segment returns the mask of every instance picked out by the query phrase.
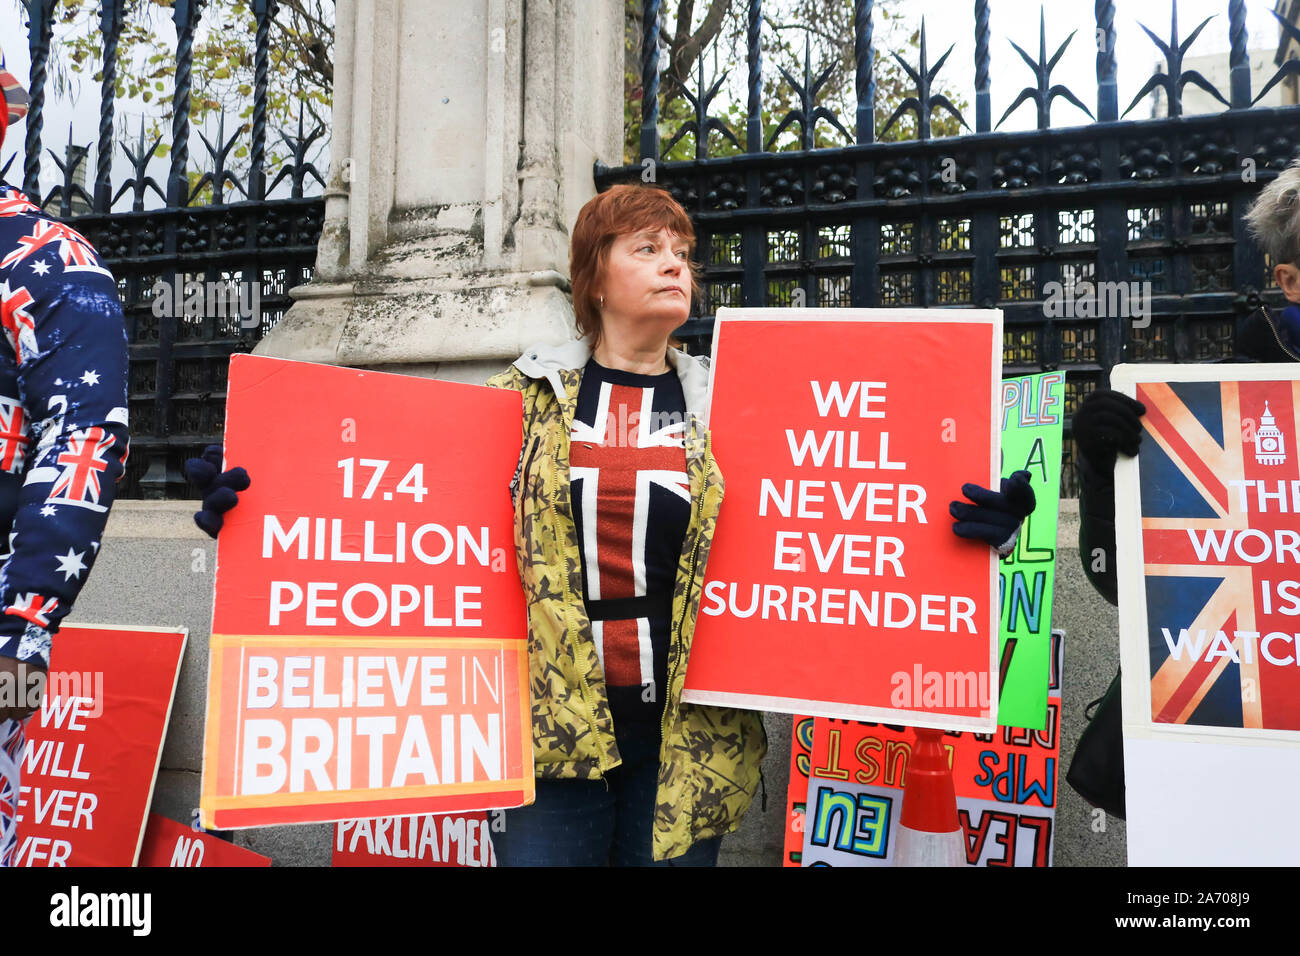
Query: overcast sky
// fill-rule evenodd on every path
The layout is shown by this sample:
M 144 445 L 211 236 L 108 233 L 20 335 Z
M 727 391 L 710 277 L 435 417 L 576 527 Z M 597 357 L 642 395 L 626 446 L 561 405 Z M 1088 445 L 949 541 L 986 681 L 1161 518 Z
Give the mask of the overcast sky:
M 1039 9 L 1046 9 L 1047 49 L 1049 56 L 1073 29 L 1079 31 L 1051 77 L 1054 83 L 1063 83 L 1096 111 L 1094 3 L 1078 0 L 1055 0 L 1046 4 L 1024 0 L 991 0 L 993 118 L 995 123 L 1022 87 L 1032 83 L 1032 74 L 1007 42 L 1014 39 L 1033 56 L 1038 55 Z M 908 16 L 925 19 L 931 63 L 952 43 L 957 45 L 939 77 L 947 86 L 964 92 L 972 107 L 968 122 L 974 123 L 973 0 L 910 0 Z M 1169 33 L 1171 0 L 1117 0 L 1116 27 L 1120 110 L 1124 110 L 1151 73 L 1160 53 L 1138 25 L 1139 19 L 1164 39 Z M 47 98 L 43 145 L 63 149 L 70 122 L 76 143 L 94 142 L 98 123 L 98 84 L 83 78 L 75 97 Z M 1180 0 L 1179 31 L 1184 39 L 1204 17 L 1215 16 L 1187 55 L 1223 54 L 1229 50 L 1227 0 Z M 29 61 L 25 30 L 14 0 L 0 0 L 0 32 L 9 69 L 23 81 L 28 77 Z M 1279 27 L 1270 12 L 1273 0 L 1247 0 L 1250 49 L 1276 49 Z M 118 126 L 136 130 L 142 111 L 155 109 L 157 104 L 117 103 Z M 1053 104 L 1053 126 L 1087 124 L 1087 117 L 1062 99 Z M 1037 120 L 1033 104 L 1025 104 L 1001 128 L 1018 129 L 1032 127 Z M 21 145 L 23 125 L 11 129 L 0 164 Z M 59 173 L 47 155 L 43 162 L 42 187 L 51 186 Z M 115 160 L 114 181 L 119 184 L 131 173 L 125 159 Z M 165 187 L 167 161 L 158 158 L 152 168 L 156 179 Z M 173 35 L 170 17 L 160 10 L 159 31 L 165 36 Z M 203 147 L 196 138 L 190 152 L 194 163 Z M 22 181 L 16 163 L 9 176 L 10 181 Z M 1140 105 L 1130 116 L 1146 116 L 1150 112 Z M 841 119 L 852 128 L 851 116 Z M 327 156 L 319 164 L 324 174 Z
M 1021 0 L 991 0 L 991 97 L 995 124 L 1023 86 L 1033 85 L 1033 75 L 1008 41 L 1015 41 L 1033 57 L 1038 55 L 1040 9 L 1045 11 L 1047 53 L 1049 57 L 1073 30 L 1079 30 L 1052 74 L 1052 83 L 1063 83 L 1096 112 L 1096 25 L 1093 3 L 1086 0 L 1056 0 L 1043 4 Z M 1171 0 L 1117 0 L 1115 20 L 1119 107 L 1122 112 L 1150 76 L 1161 53 L 1139 25 L 1139 21 L 1167 42 L 1170 28 Z M 973 2 L 964 0 L 913 0 L 909 7 L 924 14 L 931 62 L 953 43 L 957 45 L 940 75 L 966 91 L 968 102 L 974 103 L 974 43 Z M 1190 48 L 1187 57 L 1229 52 L 1227 0 L 1182 0 L 1178 3 L 1179 37 L 1183 41 L 1205 17 L 1214 17 Z M 1272 14 L 1273 0 L 1247 0 L 1249 48 L 1275 51 L 1280 30 Z M 1059 98 L 1053 103 L 1053 126 L 1087 123 L 1089 118 Z M 1023 106 L 1005 123 L 1004 129 L 1032 128 L 1037 121 L 1033 104 Z M 1146 117 L 1140 104 L 1129 116 Z

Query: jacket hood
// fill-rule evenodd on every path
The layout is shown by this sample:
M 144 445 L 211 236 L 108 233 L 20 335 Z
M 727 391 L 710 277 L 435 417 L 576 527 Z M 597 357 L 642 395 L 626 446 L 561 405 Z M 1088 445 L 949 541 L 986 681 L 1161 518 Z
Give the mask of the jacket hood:
M 559 372 L 566 370 L 582 370 L 592 356 L 592 349 L 586 338 L 568 341 L 558 345 L 540 344 L 529 347 L 512 365 L 533 379 L 545 378 L 551 383 L 557 397 L 563 399 L 565 391 Z M 707 359 L 688 355 L 680 350 L 670 347 L 667 352 L 667 360 L 677 373 L 682 386 L 688 412 L 693 414 L 707 425 L 710 369 Z

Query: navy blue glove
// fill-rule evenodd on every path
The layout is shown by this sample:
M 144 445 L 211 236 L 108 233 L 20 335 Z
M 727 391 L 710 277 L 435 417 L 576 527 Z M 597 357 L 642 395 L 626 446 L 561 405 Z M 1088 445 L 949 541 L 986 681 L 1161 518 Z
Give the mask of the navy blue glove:
M 955 520 L 952 531 L 960 537 L 983 540 L 1003 557 L 1013 549 L 1023 520 L 1032 513 L 1036 505 L 1035 496 L 1030 485 L 1030 473 L 1023 470 L 1001 480 L 1001 490 L 996 492 L 970 482 L 962 486 L 962 493 L 974 504 L 958 501 L 950 502 L 950 513 Z
M 202 509 L 194 514 L 195 523 L 212 538 L 216 538 L 224 523 L 224 514 L 238 503 L 238 492 L 246 490 L 252 482 L 244 468 L 238 467 L 220 472 L 224 446 L 214 444 L 206 447 L 201 458 L 189 458 L 184 465 L 185 474 L 203 495 Z

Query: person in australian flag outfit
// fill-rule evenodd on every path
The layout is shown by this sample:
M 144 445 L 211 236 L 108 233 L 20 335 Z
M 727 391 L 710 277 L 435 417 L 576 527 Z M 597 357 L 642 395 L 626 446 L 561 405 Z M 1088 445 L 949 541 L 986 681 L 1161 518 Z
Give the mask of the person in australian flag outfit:
M 114 280 L 91 245 L 78 232 L 48 216 L 19 191 L 0 180 L 0 866 L 15 865 L 20 763 L 24 747 L 24 721 L 40 706 L 53 636 L 86 580 L 97 553 L 117 480 L 122 476 L 128 441 L 126 401 L 127 353 L 124 322 Z M 7 127 L 24 118 L 29 98 L 14 76 L 5 70 L 0 50 L 0 81 L 8 116 L 0 128 L 0 147 Z

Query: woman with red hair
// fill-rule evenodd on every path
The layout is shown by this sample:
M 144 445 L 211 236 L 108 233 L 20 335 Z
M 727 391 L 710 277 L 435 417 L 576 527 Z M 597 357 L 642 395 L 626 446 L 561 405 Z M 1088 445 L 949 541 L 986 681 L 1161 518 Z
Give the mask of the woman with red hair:
M 530 349 L 490 384 L 517 389 L 524 397 L 524 445 L 514 491 L 519 562 L 529 604 L 532 710 L 538 793 L 534 805 L 507 812 L 504 832 L 493 836 L 502 865 L 714 865 L 723 834 L 735 829 L 754 796 L 767 743 L 758 712 L 682 703 L 681 695 L 723 483 L 704 422 L 708 364 L 670 346 L 672 334 L 688 318 L 696 284 L 691 257 L 696 239 L 689 216 L 666 192 L 652 188 L 620 184 L 587 202 L 572 230 L 570 270 L 579 341 Z M 963 490 L 980 504 L 954 503 L 955 531 L 1009 549 L 1021 520 L 1034 506 L 1026 472 L 995 493 L 968 484 Z
M 669 346 L 672 334 L 688 317 L 696 287 L 692 263 L 695 234 L 686 212 L 663 190 L 620 184 L 585 204 L 572 230 L 570 268 L 578 341 L 530 349 L 490 384 L 517 389 L 524 397 L 524 447 L 514 492 L 520 568 L 530 607 L 531 684 L 537 795 L 534 805 L 506 813 L 505 831 L 493 838 L 502 865 L 642 865 L 666 859 L 673 865 L 714 865 L 722 835 L 735 826 L 755 794 L 766 741 L 759 713 L 683 704 L 680 699 L 708 552 L 724 485 L 702 421 L 709 375 L 705 363 Z

